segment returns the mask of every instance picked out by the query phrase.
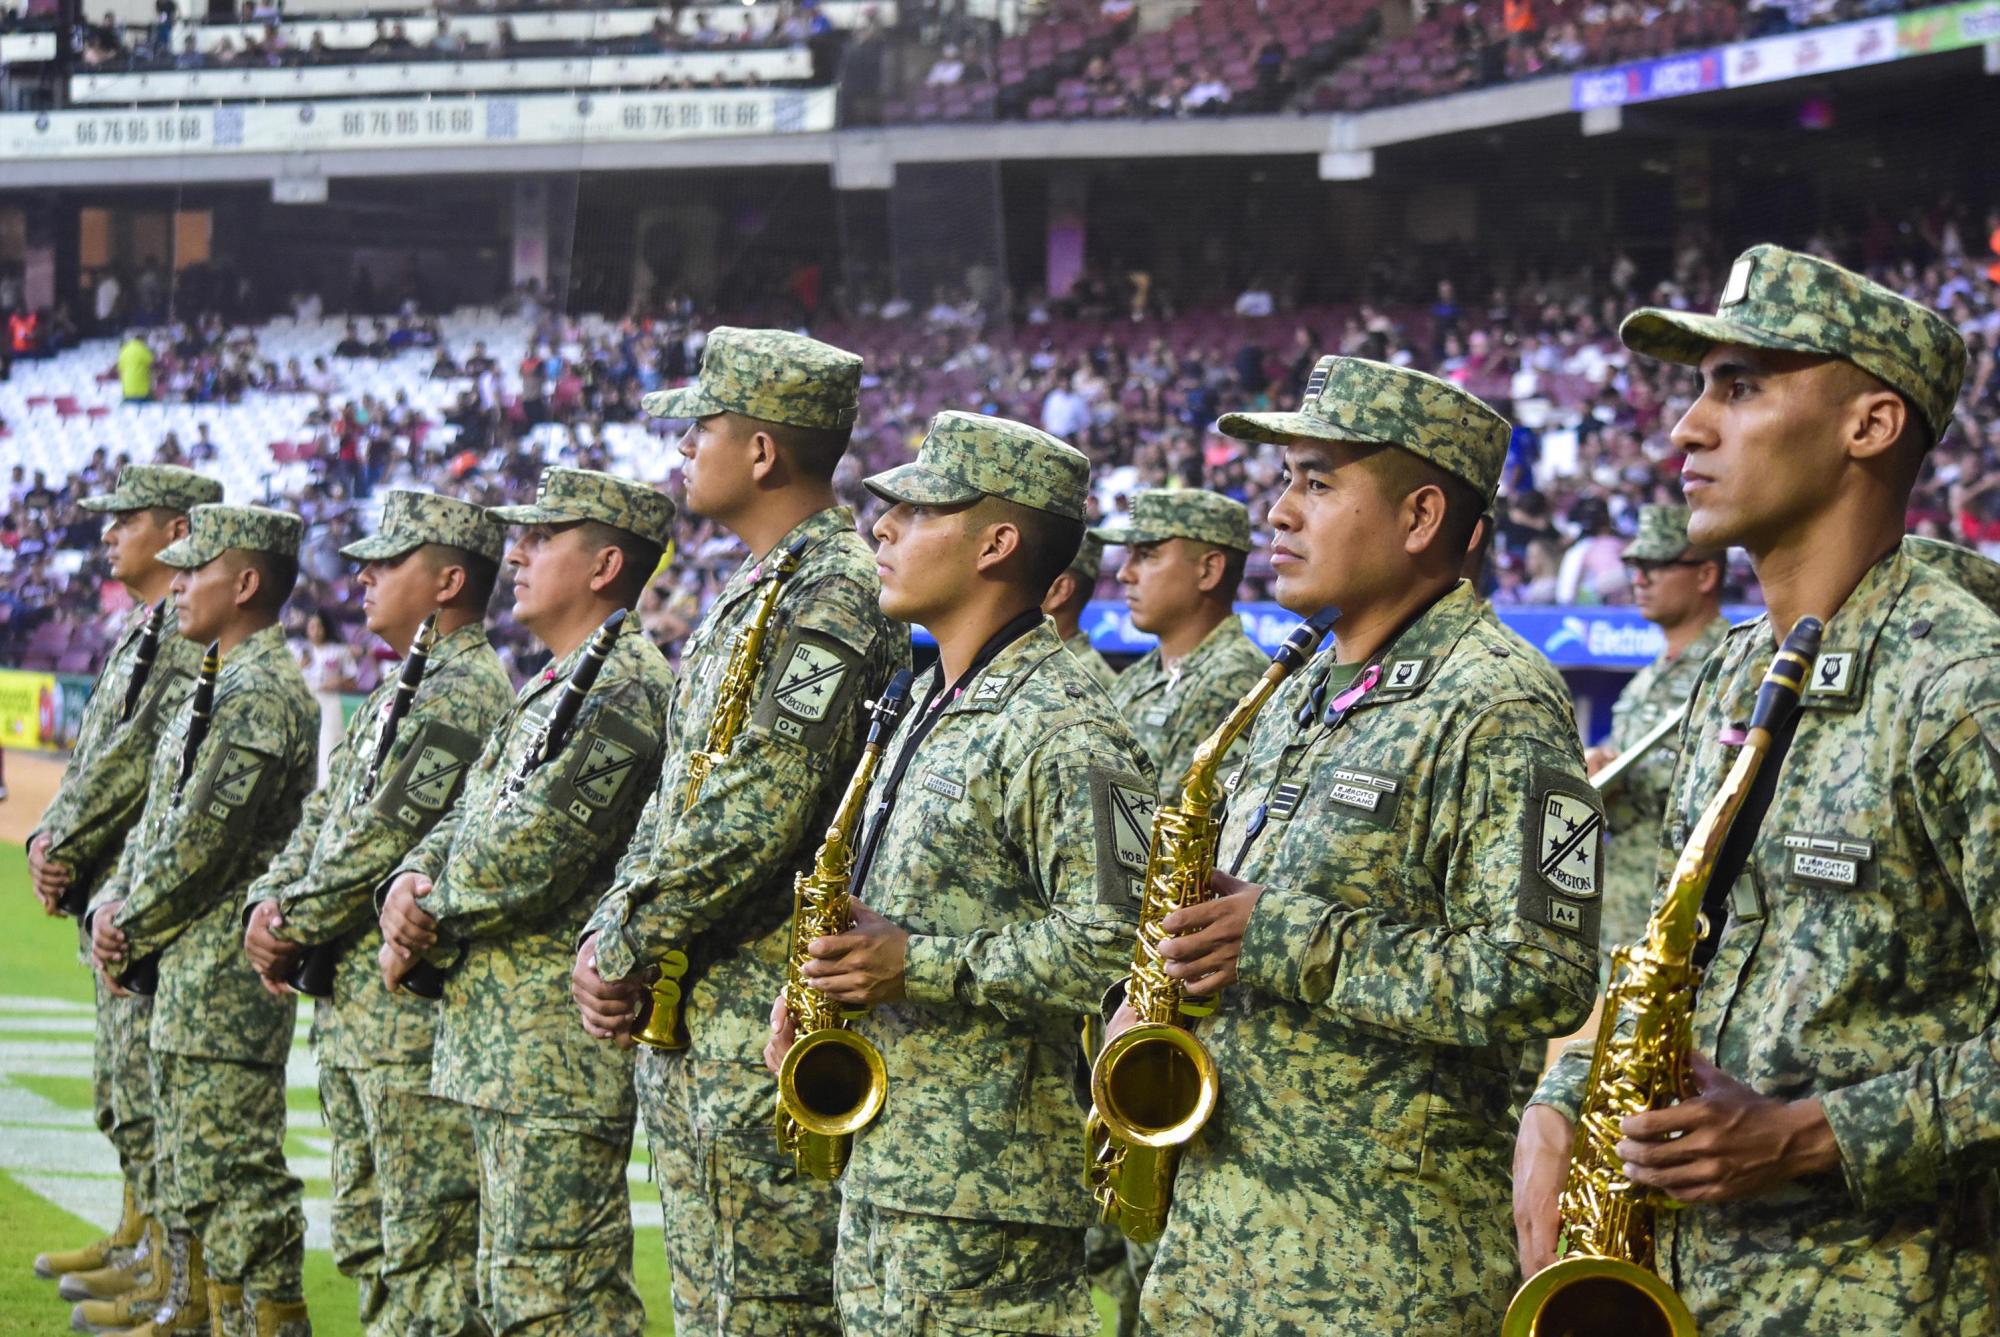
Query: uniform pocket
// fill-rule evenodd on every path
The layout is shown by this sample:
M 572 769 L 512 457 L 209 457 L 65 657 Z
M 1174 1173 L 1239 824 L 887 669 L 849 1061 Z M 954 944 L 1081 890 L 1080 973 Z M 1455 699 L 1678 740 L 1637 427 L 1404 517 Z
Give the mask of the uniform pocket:
M 797 1171 L 789 1158 L 778 1151 L 769 1128 L 718 1134 L 714 1142 L 712 1198 L 722 1235 L 721 1290 L 737 1298 L 830 1297 L 839 1203 L 836 1188 Z
M 1080 1274 L 1010 1285 L 933 1293 L 922 1297 L 916 1333 L 942 1337 L 978 1333 L 1038 1334 L 1042 1337 L 1094 1337 L 1100 1328 L 1085 1280 Z

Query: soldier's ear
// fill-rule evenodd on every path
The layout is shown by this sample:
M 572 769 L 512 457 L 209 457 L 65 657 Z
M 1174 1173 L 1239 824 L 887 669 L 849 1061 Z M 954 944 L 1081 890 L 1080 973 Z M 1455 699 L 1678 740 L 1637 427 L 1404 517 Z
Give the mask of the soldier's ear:
M 979 528 L 970 536 L 973 545 L 975 569 L 983 573 L 1009 562 L 1022 550 L 1022 534 L 1020 528 L 1011 521 L 999 520 Z
M 1197 560 L 1197 590 L 1205 594 L 1216 590 L 1224 578 L 1228 563 L 1228 555 L 1224 550 L 1212 546 L 1205 549 Z
M 249 607 L 255 603 L 263 583 L 263 571 L 256 561 L 245 560 L 237 562 L 234 573 L 232 598 L 234 606 L 240 609 Z

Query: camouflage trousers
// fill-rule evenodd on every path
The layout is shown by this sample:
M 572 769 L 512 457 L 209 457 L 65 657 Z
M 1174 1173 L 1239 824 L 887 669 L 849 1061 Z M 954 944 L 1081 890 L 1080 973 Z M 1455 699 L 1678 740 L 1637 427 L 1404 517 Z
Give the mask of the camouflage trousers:
M 800 1174 L 776 1147 L 772 1125 L 773 1085 L 764 1066 L 703 1061 L 648 1050 L 637 1059 L 637 1085 L 663 1210 L 666 1251 L 672 1275 L 675 1332 L 682 1337 L 839 1337 L 841 1329 L 833 1298 L 832 1269 L 839 1201 L 834 1187 Z
M 1116 1226 L 1092 1226 L 1087 1233 L 1088 1270 L 1091 1280 L 1112 1299 L 1118 1310 L 1117 1337 L 1133 1337 L 1137 1330 L 1139 1300 L 1154 1253 L 1155 1244 L 1130 1242 Z
M 321 1103 L 332 1148 L 332 1239 L 335 1264 L 358 1284 L 358 1316 L 368 1337 L 465 1337 L 485 1331 L 476 1307 L 477 1179 L 473 1138 L 465 1107 L 429 1094 L 430 1064 L 426 1061 L 358 1069 L 323 1065 L 320 1074 Z
M 135 997 L 121 998 L 108 992 L 101 976 L 94 974 L 97 998 L 93 1050 L 93 1109 L 96 1126 L 107 1135 L 116 1150 L 122 1172 L 141 1209 L 149 1215 L 160 1215 L 163 1208 L 155 1167 L 155 1103 L 150 1061 L 151 998 Z
M 204 1058 L 154 1051 L 152 1056 L 157 1105 L 157 1152 L 162 1192 L 202 1244 L 206 1274 L 224 1283 L 243 1286 L 247 1301 L 300 1299 L 304 1226 L 300 1181 L 288 1171 L 284 1155 L 285 1115 L 284 1067 Z
M 470 1111 L 479 1171 L 478 1292 L 480 1305 L 495 1337 L 640 1337 L 645 1313 L 631 1272 L 632 1224 L 627 1174 L 632 1132 L 630 1124 L 519 1115 L 473 1107 Z
M 999 1332 L 1042 1334 L 1046 1337 L 1092 1337 L 1100 1330 L 1085 1272 L 1085 1230 L 1079 1227 L 943 1218 L 878 1207 L 847 1197 L 843 1202 L 835 1267 L 836 1294 L 845 1331 L 870 1337 L 926 1337 Z

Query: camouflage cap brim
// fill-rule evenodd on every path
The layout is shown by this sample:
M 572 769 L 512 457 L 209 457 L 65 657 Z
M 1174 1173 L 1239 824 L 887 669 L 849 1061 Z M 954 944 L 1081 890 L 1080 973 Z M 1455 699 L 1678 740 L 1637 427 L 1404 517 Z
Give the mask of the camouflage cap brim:
M 1678 365 L 1698 366 L 1710 351 L 1719 345 L 1732 344 L 1796 353 L 1818 354 L 1822 351 L 1805 342 L 1719 316 L 1659 308 L 1643 308 L 1630 314 L 1620 325 L 1619 336 L 1626 347 L 1642 355 Z
M 976 488 L 914 463 L 908 463 L 866 478 L 863 483 L 872 493 L 890 502 L 917 505 L 952 505 L 972 502 L 986 495 Z
M 156 558 L 163 565 L 177 569 L 192 570 L 206 565 L 220 555 L 226 549 L 221 545 L 198 540 L 195 535 L 191 534 L 168 545 L 159 551 Z
M 1386 437 L 1370 434 L 1348 427 L 1340 427 L 1319 416 L 1295 412 L 1269 411 L 1226 413 L 1218 420 L 1217 431 L 1233 439 L 1282 446 L 1301 440 L 1348 442 L 1376 445 L 1396 445 L 1401 444 Z
M 1675 545 L 1657 538 L 1639 538 L 1626 545 L 1621 554 L 1623 561 L 1648 561 L 1653 562 L 1674 561 L 1688 554 L 1689 550 L 1685 545 Z
M 579 512 L 574 512 L 538 503 L 529 503 L 517 505 L 497 506 L 489 508 L 488 513 L 502 523 L 512 525 L 561 524 L 577 522 L 589 518 Z
M 643 397 L 641 403 L 644 411 L 654 417 L 677 420 L 692 420 L 717 414 L 727 411 L 726 406 L 709 396 L 698 383 L 650 393 Z
M 339 549 L 341 555 L 351 560 L 364 562 L 393 560 L 403 556 L 423 545 L 423 539 L 385 534 L 376 534 L 349 544 Z
M 1137 526 L 1126 525 L 1097 527 L 1085 531 L 1089 537 L 1098 539 L 1107 546 L 1129 546 L 1136 544 L 1159 542 L 1170 536 Z
M 77 504 L 84 510 L 99 513 L 119 513 L 146 509 L 150 503 L 136 500 L 120 491 L 115 491 L 101 496 L 81 498 Z

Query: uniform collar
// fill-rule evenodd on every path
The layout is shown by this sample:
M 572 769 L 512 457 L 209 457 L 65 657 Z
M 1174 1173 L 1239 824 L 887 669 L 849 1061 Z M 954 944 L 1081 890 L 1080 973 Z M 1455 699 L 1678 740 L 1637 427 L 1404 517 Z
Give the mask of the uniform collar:
M 855 531 L 854 515 L 848 507 L 836 505 L 814 513 L 801 521 L 781 538 L 762 559 L 746 555 L 729 579 L 715 602 L 721 604 L 733 600 L 762 581 L 766 574 L 765 564 L 771 555 L 780 552 L 801 540 L 806 540 L 808 553 L 827 538 L 843 531 Z
M 1408 700 L 1422 694 L 1468 629 L 1490 613 L 1469 582 L 1462 580 L 1435 601 L 1380 654 L 1382 671 L 1376 685 L 1357 704 L 1356 709 Z
M 1044 615 L 1027 631 L 1014 637 L 973 674 L 955 699 L 944 704 L 943 713 L 1000 710 L 1040 664 L 1052 654 L 1065 652 L 1052 620 Z
M 1913 559 L 1902 544 L 1868 570 L 1854 590 L 1826 623 L 1802 704 L 1809 708 L 1854 711 L 1865 697 L 1875 650 L 1910 579 Z M 1762 634 L 1767 638 L 1772 634 L 1767 613 Z
M 426 670 L 427 674 L 435 671 L 464 653 L 489 643 L 485 627 L 481 621 L 471 621 L 457 628 L 440 639 L 434 647 Z
M 567 680 L 597 634 L 597 629 L 593 629 L 583 642 L 559 661 L 547 666 L 530 680 L 531 695 L 555 683 Z M 621 627 L 613 649 L 631 637 L 642 634 L 636 612 L 629 612 Z
M 219 681 L 233 681 L 244 673 L 261 667 L 268 660 L 274 657 L 290 658 L 282 625 L 274 623 L 250 635 L 229 653 L 224 661 Z

